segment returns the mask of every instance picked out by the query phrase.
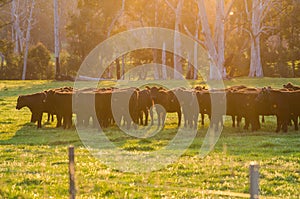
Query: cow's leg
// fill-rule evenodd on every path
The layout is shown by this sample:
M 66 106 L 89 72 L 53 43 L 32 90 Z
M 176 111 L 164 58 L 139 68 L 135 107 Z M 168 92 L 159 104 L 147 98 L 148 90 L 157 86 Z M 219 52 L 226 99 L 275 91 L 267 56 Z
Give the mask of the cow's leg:
M 34 123 L 38 120 L 38 113 L 34 112 L 32 112 L 31 117 L 31 121 L 29 122 Z
M 31 117 L 31 118 L 30 122 L 33 123 L 34 121 L 34 114 L 32 112 Z
M 186 113 L 184 112 L 183 111 L 184 124 L 184 128 L 188 127 L 186 126 L 189 125 L 190 125 L 189 118 L 188 118 Z M 178 114 L 178 113 L 177 112 L 177 114 Z
M 48 115 L 47 122 L 50 122 L 50 118 L 51 114 L 49 112 Z
M 259 116 L 257 115 L 255 116 L 254 116 L 252 120 L 252 125 L 251 123 L 252 127 L 252 131 L 256 131 L 260 129 L 260 127 Z
M 56 127 L 59 128 L 57 127 L 61 127 L 62 123 L 62 116 L 58 114 L 56 115 L 57 119 L 57 123 Z
M 68 121 L 67 126 L 68 124 L 67 128 L 71 128 L 72 126 L 72 114 L 69 114 L 68 117 Z M 87 124 L 89 120 L 89 117 L 87 117 L 86 122 Z
M 131 127 L 131 119 L 126 117 L 126 119 L 124 116 L 124 121 L 126 121 L 126 127 L 128 131 Z
M 66 115 L 63 115 L 62 118 L 62 125 L 65 130 L 67 125 L 67 120 Z
M 37 119 L 38 123 L 37 128 L 41 128 L 42 126 L 42 117 L 43 113 L 38 113 L 37 115 Z
M 201 113 L 201 125 L 204 126 L 204 113 Z
M 265 119 L 263 114 L 262 117 L 262 123 L 265 123 Z
M 235 115 L 233 115 L 231 116 L 232 120 L 232 127 L 235 127 Z
M 81 114 L 76 114 L 76 122 L 77 126 L 82 127 L 80 126 L 84 126 L 84 124 L 83 120 L 81 116 Z
M 154 123 L 153 113 L 153 109 L 151 107 L 149 112 L 150 112 L 151 125 L 155 124 Z
M 296 132 L 298 129 L 298 116 L 295 117 L 294 115 L 292 118 Z
M 142 111 L 140 111 L 139 114 L 139 122 L 142 126 L 143 124 L 143 116 L 144 112 Z
M 276 115 L 277 119 L 277 125 L 276 132 L 278 133 L 280 131 L 281 127 L 281 121 L 279 117 L 277 116 Z
M 237 127 L 240 127 L 240 122 L 241 124 L 242 117 L 238 115 L 237 118 Z
M 162 113 L 162 118 L 161 116 L 162 122 L 162 127 L 166 126 L 165 125 L 166 116 L 166 112 L 164 110 Z
M 248 117 L 245 117 L 245 124 L 244 129 L 247 130 L 248 130 L 249 126 L 249 124 L 250 122 Z
M 51 114 L 51 122 L 54 122 L 54 114 Z
M 149 125 L 148 124 L 149 111 L 146 107 L 144 114 L 145 112 L 145 126 Z
M 194 116 L 194 129 L 197 129 L 198 123 L 198 117 L 199 113 L 196 113 Z
M 189 123 L 189 126 L 192 130 L 194 126 L 194 117 L 193 113 L 188 113 L 189 115 L 188 119 Z
M 161 112 L 157 111 L 158 121 L 158 127 L 160 127 L 161 123 Z
M 285 132 L 286 133 L 288 129 L 288 124 L 290 120 L 289 118 L 287 121 L 283 121 L 282 124 L 282 128 L 283 132 Z
M 182 114 L 180 109 L 177 113 L 178 117 L 178 126 L 179 128 L 181 124 L 181 120 Z
M 83 123 L 85 127 L 88 127 L 89 125 L 90 120 L 90 116 L 88 115 L 87 115 L 84 120 L 84 123 Z M 72 117 L 71 116 L 71 118 L 72 118 Z M 72 122 L 72 119 L 71 120 Z

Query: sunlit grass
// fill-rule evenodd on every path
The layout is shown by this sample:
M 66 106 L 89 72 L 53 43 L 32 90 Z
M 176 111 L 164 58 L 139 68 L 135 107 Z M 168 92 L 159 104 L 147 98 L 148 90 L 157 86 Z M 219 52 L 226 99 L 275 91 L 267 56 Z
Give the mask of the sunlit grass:
M 245 131 L 242 127 L 232 129 L 230 117 L 226 118 L 223 132 L 214 150 L 204 158 L 199 158 L 199 153 L 208 125 L 208 118 L 204 127 L 199 123 L 196 137 L 187 151 L 175 162 L 157 171 L 146 173 L 125 173 L 107 166 L 103 162 L 92 156 L 84 146 L 74 128 L 68 130 L 56 129 L 54 123 L 46 123 L 46 115 L 43 117 L 43 129 L 36 129 L 36 125 L 29 123 L 30 115 L 29 109 L 15 110 L 17 95 L 39 92 L 46 89 L 73 85 L 73 82 L 31 81 L 0 81 L 0 198 L 68 198 L 68 164 L 67 147 L 75 144 L 76 179 L 77 194 L 78 198 L 168 198 L 234 198 L 233 196 L 219 195 L 200 190 L 227 191 L 239 193 L 248 193 L 249 186 L 248 177 L 249 161 L 257 161 L 260 165 L 261 177 L 260 181 L 261 195 L 266 196 L 273 196 L 277 198 L 297 198 L 300 194 L 300 134 L 289 127 L 289 133 L 275 133 L 275 117 L 267 117 L 260 131 L 256 132 Z M 152 136 L 141 139 L 130 136 L 121 131 L 116 127 L 112 127 L 105 130 L 105 134 L 118 148 L 134 153 L 149 153 L 159 150 L 167 145 L 177 132 L 177 114 L 168 114 L 165 129 Z M 243 78 L 225 82 L 227 86 L 241 84 L 256 87 L 270 86 L 280 88 L 283 84 L 290 82 L 300 85 L 300 79 L 253 79 Z M 108 87 L 113 86 L 113 82 L 103 82 L 99 85 Z M 192 85 L 199 84 L 194 82 L 188 82 Z M 143 131 L 144 127 L 139 127 L 139 131 Z

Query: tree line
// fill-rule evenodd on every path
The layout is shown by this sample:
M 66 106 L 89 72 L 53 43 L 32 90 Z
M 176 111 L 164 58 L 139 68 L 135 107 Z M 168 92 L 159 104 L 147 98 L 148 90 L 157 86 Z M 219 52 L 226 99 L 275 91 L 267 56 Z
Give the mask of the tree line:
M 117 0 L 113 1 L 101 0 L 80 0 L 68 2 L 60 0 L 56 0 L 58 4 L 60 61 L 60 74 L 66 76 L 75 76 L 80 65 L 92 49 L 108 38 L 123 31 L 141 27 L 159 27 L 171 29 L 187 35 L 195 41 L 195 45 L 201 45 L 209 54 L 210 64 L 209 79 L 229 78 L 241 76 L 258 77 L 268 76 L 273 77 L 299 77 L 300 49 L 300 2 L 295 0 L 217 0 L 213 1 L 205 0 Z M 54 49 L 54 1 L 44 0 L 0 0 L 0 79 L 54 79 L 56 71 Z M 102 78 L 120 79 L 123 72 L 142 64 L 149 63 L 158 63 L 168 65 L 189 79 L 198 79 L 197 69 L 190 66 L 197 62 L 193 60 L 186 60 L 176 54 L 159 49 L 142 49 L 130 52 L 115 60 L 108 68 Z M 158 68 L 154 74 L 154 79 L 176 79 L 178 73 L 167 73 Z M 174 50 L 180 53 L 181 47 L 180 36 L 174 33 Z

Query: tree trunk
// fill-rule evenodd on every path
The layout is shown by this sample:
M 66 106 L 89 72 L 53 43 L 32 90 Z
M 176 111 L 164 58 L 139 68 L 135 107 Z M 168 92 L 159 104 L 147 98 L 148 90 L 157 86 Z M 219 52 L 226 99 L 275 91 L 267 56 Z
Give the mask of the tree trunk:
M 166 44 L 164 41 L 163 45 L 162 54 L 162 79 L 166 80 L 167 79 L 167 75 L 166 60 Z
M 105 37 L 109 38 L 111 35 L 111 33 L 115 25 L 115 24 L 118 20 L 123 14 L 125 9 L 125 5 L 126 1 L 124 0 L 122 0 L 122 3 L 121 10 L 120 10 L 112 21 L 109 27 L 107 32 L 107 36 Z M 110 78 L 111 75 L 111 67 L 108 67 L 108 72 Z M 117 79 L 120 79 L 120 73 L 118 73 L 118 67 L 117 68 Z M 120 66 L 119 61 L 120 60 L 116 60 L 117 66 L 119 66 Z
M 186 79 L 192 79 L 193 75 L 193 71 L 190 63 L 191 62 L 190 58 L 190 54 L 188 54 L 187 57 L 188 57 L 187 64 L 187 70 Z
M 263 77 L 263 73 L 261 60 L 260 45 L 260 36 L 261 22 L 261 18 L 260 18 L 262 10 L 262 4 L 261 0 L 253 0 L 252 3 L 252 9 L 251 28 L 251 33 L 252 31 L 251 39 L 251 51 L 250 66 L 249 77 Z
M 198 79 L 198 62 L 197 64 L 198 60 L 198 45 L 195 41 L 194 48 L 194 70 L 193 79 L 196 80 Z M 197 34 L 196 38 L 198 39 L 198 32 L 197 30 Z
M 21 53 L 23 49 L 23 44 L 24 40 L 23 33 L 21 30 L 20 23 L 20 16 L 24 14 L 20 12 L 20 1 L 18 0 L 13 0 L 12 3 L 12 7 L 11 11 L 12 16 L 13 26 L 12 34 L 13 38 L 11 38 L 15 41 L 14 52 L 14 53 L 18 54 L 22 54 Z
M 224 65 L 225 57 L 224 59 L 225 53 L 225 33 L 224 29 L 225 9 L 224 0 L 216 0 L 216 15 L 215 34 L 215 39 L 216 47 L 218 55 L 217 61 L 217 65 L 222 74 L 222 77 L 225 78 L 226 76 L 226 71 L 224 67 Z
M 60 53 L 59 38 L 59 23 L 58 6 L 58 1 L 56 0 L 54 0 L 54 26 L 55 48 L 55 58 L 56 74 L 56 78 L 59 78 L 60 74 L 60 62 L 59 57 Z
M 263 73 L 261 61 L 260 45 L 260 41 L 259 37 L 258 37 L 253 40 L 255 41 L 251 41 L 251 53 L 250 68 L 249 77 L 263 77 Z
M 181 46 L 180 31 L 181 17 L 184 0 L 179 0 L 177 6 L 175 16 L 176 14 L 175 25 L 174 44 L 174 57 L 173 55 L 174 63 L 174 79 L 182 79 L 182 68 L 181 57 L 179 56 L 181 53 Z
M 28 55 L 29 46 L 30 36 L 31 29 L 32 23 L 32 19 L 33 11 L 35 4 L 35 0 L 32 0 L 32 3 L 30 9 L 30 13 L 28 21 L 26 36 L 25 45 L 24 60 L 23 67 L 22 80 L 25 80 L 26 78 L 27 63 Z
M 157 63 L 158 59 L 157 58 L 157 49 L 154 49 L 152 50 L 153 54 L 153 63 L 155 63 L 154 68 L 154 79 L 156 80 L 160 79 L 160 75 L 159 66 Z
M 126 56 L 122 55 L 122 70 L 121 79 L 124 80 L 125 76 L 125 57 Z
M 115 62 L 116 62 L 116 70 L 117 80 L 120 80 L 121 78 L 120 65 L 120 61 L 118 57 Z
M 158 62 L 157 57 L 158 53 L 157 49 L 153 49 L 153 63 L 156 63 L 156 65 L 154 67 L 154 79 L 156 80 L 160 79 L 161 74 L 159 65 L 157 64 L 157 60 Z M 157 1 L 157 0 L 155 2 L 155 13 L 154 26 L 157 27 L 158 17 L 158 5 L 159 5 Z
M 210 62 L 210 72 L 209 79 L 214 80 L 221 80 L 223 71 L 222 59 L 219 59 L 220 54 L 225 52 L 219 51 L 219 52 L 216 50 L 220 50 L 219 48 L 214 45 L 218 45 L 219 42 L 221 42 L 221 38 L 220 41 L 218 39 L 216 43 L 213 40 L 211 32 L 209 25 L 206 11 L 205 7 L 204 0 L 198 0 L 198 4 L 199 12 L 200 17 L 202 26 L 202 30 L 204 34 L 206 47 L 208 51 Z M 216 32 L 217 36 L 216 38 L 218 38 L 222 31 L 217 30 L 220 27 L 215 27 Z M 221 22 L 219 22 L 218 20 L 218 16 L 216 20 L 216 25 Z M 216 1 L 218 5 L 218 0 L 216 0 Z M 224 18 L 223 20 L 220 21 L 223 23 Z M 219 15 L 218 11 L 216 14 Z M 222 8 L 222 7 L 223 6 L 219 7 Z
M 5 56 L 1 53 L 3 52 L 0 52 L 1 63 L 0 72 L 0 78 L 3 79 L 4 65 Z

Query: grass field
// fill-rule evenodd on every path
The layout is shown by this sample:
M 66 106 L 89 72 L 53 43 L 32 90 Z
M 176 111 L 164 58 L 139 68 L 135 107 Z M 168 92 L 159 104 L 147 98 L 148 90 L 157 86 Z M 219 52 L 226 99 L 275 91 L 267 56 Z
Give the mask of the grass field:
M 267 117 L 260 131 L 256 132 L 246 131 L 241 128 L 232 128 L 230 119 L 226 117 L 225 126 L 220 138 L 212 152 L 207 156 L 201 159 L 198 155 L 208 126 L 208 120 L 203 128 L 199 125 L 196 137 L 191 145 L 181 157 L 173 163 L 157 171 L 146 173 L 130 173 L 111 168 L 93 156 L 89 152 L 83 145 L 74 127 L 70 130 L 54 129 L 55 123 L 46 123 L 46 114 L 44 118 L 44 124 L 42 129 L 36 129 L 36 125 L 30 123 L 30 112 L 26 107 L 18 112 L 15 108 L 18 95 L 38 92 L 46 89 L 74 85 L 70 82 L 32 81 L 0 81 L 0 198 L 68 198 L 69 179 L 68 172 L 68 159 L 67 148 L 70 144 L 75 146 L 76 178 L 77 198 L 238 198 L 246 196 L 249 191 L 249 163 L 256 160 L 260 166 L 260 189 L 262 197 L 279 198 L 300 198 L 300 132 L 289 127 L 289 133 L 275 133 L 275 117 Z M 134 138 L 113 127 L 106 130 L 106 134 L 117 147 L 135 153 L 152 152 L 166 146 L 176 134 L 177 115 L 167 114 L 166 128 L 155 136 L 145 139 Z M 285 83 L 290 82 L 300 85 L 300 79 L 236 79 L 224 82 L 227 86 L 234 85 L 244 85 L 256 87 L 271 86 L 279 89 Z M 102 82 L 101 86 L 112 86 L 114 82 Z M 190 82 L 191 85 L 196 85 L 200 82 Z

